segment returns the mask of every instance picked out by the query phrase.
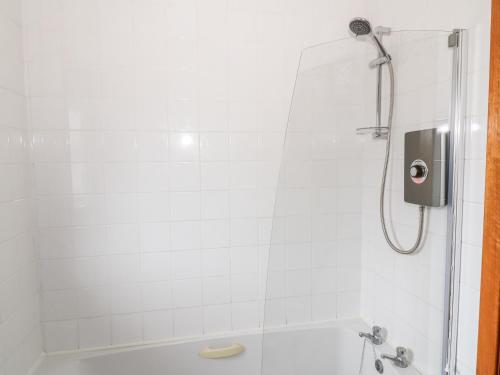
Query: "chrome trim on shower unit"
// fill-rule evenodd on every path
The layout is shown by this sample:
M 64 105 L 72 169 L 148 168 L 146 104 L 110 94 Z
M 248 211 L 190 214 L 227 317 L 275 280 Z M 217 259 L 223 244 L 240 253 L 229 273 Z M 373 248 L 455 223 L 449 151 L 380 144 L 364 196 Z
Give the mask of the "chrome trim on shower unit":
M 448 187 L 448 204 L 447 232 L 446 287 L 445 294 L 446 298 L 444 322 L 443 369 L 442 375 L 456 375 L 459 307 L 462 236 L 463 202 L 464 168 L 466 116 L 467 52 L 467 31 L 456 29 L 450 36 L 448 46 L 453 49 L 452 90 L 451 94 L 450 123 L 450 141 Z

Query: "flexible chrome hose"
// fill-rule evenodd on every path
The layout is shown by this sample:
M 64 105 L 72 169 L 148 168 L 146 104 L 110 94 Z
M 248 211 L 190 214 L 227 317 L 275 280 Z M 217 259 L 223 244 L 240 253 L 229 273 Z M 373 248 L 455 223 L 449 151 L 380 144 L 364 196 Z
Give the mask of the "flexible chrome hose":
M 360 360 L 360 365 L 358 375 L 363 375 L 363 369 L 365 352 L 367 341 L 367 339 L 366 336 L 363 342 L 363 347 Z M 375 362 L 377 359 L 377 354 L 374 346 L 372 342 L 371 345 L 373 353 L 373 361 Z
M 366 345 L 367 339 L 365 338 L 363 343 L 363 347 L 360 360 L 360 365 L 358 375 L 362 375 L 364 361 L 364 357 Z
M 423 233 L 424 220 L 425 206 L 419 206 L 419 224 L 417 238 L 413 246 L 408 249 L 404 249 L 397 246 L 391 239 L 388 233 L 385 218 L 384 206 L 387 171 L 390 157 L 391 138 L 393 117 L 394 105 L 394 72 L 392 62 L 388 60 L 387 64 L 390 78 L 390 97 L 389 104 L 387 141 L 386 145 L 384 165 L 381 184 L 380 197 L 380 215 L 382 228 L 384 236 L 389 246 L 395 251 L 401 254 L 408 255 L 413 253 L 418 249 L 421 244 Z

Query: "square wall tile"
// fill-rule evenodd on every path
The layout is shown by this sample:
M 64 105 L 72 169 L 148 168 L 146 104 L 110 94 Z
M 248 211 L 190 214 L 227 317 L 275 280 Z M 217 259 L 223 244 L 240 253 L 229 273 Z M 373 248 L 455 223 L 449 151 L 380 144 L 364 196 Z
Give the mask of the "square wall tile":
M 176 337 L 195 336 L 200 336 L 203 332 L 203 309 L 200 307 L 195 307 L 191 308 L 178 309 L 174 310 L 174 333 Z
M 98 318 L 80 319 L 78 323 L 79 327 L 79 349 L 89 348 L 109 346 L 111 343 L 111 319 L 108 317 L 100 317 Z
M 172 311 L 155 311 L 153 312 L 148 312 L 143 314 L 144 324 L 144 340 L 148 341 L 163 340 L 168 338 L 173 337 L 173 315 Z
M 76 350 L 78 347 L 78 322 L 75 320 L 71 320 L 67 321 L 60 321 L 43 323 L 44 335 L 44 345 L 46 351 L 53 352 L 71 350 Z
M 112 318 L 112 341 L 113 345 L 129 344 L 141 342 L 143 339 L 143 323 L 142 314 L 129 314 L 125 315 L 114 315 Z

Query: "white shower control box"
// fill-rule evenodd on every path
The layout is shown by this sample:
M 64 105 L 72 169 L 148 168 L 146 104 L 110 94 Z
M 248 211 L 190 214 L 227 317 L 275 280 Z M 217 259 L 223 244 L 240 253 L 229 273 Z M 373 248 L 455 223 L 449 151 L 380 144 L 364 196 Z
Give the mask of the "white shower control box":
M 408 132 L 405 135 L 404 186 L 404 199 L 406 202 L 423 206 L 438 207 L 445 206 L 447 201 L 447 180 L 448 162 L 447 158 L 448 140 L 448 132 L 434 128 L 430 129 Z

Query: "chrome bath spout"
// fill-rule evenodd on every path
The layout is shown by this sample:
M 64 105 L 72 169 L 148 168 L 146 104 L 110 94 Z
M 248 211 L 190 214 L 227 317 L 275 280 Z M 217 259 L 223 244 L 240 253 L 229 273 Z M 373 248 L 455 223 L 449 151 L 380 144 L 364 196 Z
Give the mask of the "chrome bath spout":
M 382 354 L 380 358 L 385 359 L 391 360 L 396 367 L 405 368 L 409 367 L 409 362 L 407 354 L 407 349 L 403 347 L 397 347 L 396 350 L 396 356 L 386 354 Z
M 383 340 L 382 335 L 382 331 L 381 327 L 375 325 L 372 329 L 372 333 L 363 332 L 359 332 L 359 336 L 366 339 L 375 345 L 379 345 L 382 344 Z

